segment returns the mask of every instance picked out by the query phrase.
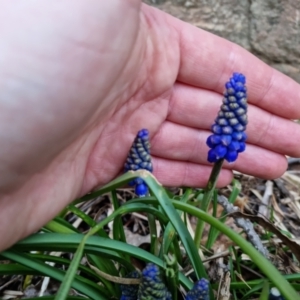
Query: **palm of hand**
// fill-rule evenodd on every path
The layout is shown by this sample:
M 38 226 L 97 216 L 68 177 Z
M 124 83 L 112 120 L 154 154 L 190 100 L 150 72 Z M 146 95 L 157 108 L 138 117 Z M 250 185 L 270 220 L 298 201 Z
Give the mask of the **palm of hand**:
M 225 166 L 229 169 L 223 170 L 219 180 L 220 186 L 229 183 L 231 176 L 230 168 L 263 177 L 275 177 L 284 171 L 286 164 L 283 153 L 296 154 L 298 150 L 284 135 L 288 128 L 296 130 L 295 125 L 282 117 L 295 117 L 299 115 L 292 104 L 283 106 L 278 102 L 271 103 L 283 90 L 273 88 L 268 92 L 271 77 L 275 81 L 286 80 L 286 85 L 299 92 L 299 87 L 293 82 L 273 71 L 239 47 L 182 23 L 146 6 L 139 13 L 139 4 L 129 5 L 121 1 L 115 1 L 119 7 L 115 8 L 111 1 L 102 20 L 97 14 L 101 14 L 103 4 L 95 4 L 94 11 L 79 4 L 73 7 L 74 17 L 66 21 L 58 20 L 55 30 L 48 37 L 52 42 L 49 50 L 31 40 L 25 48 L 30 53 L 39 53 L 34 61 L 37 65 L 27 85 L 22 92 L 26 101 L 18 103 L 24 112 L 15 127 L 9 128 L 12 138 L 6 149 L 8 154 L 15 145 L 21 144 L 20 151 L 11 156 L 8 166 L 13 165 L 15 172 L 7 173 L 8 189 L 4 191 L 0 206 L 1 215 L 0 222 L 1 248 L 6 247 L 37 229 L 53 217 L 71 200 L 112 179 L 120 172 L 135 134 L 140 128 L 148 128 L 152 137 L 152 150 L 155 174 L 162 183 L 168 185 L 204 186 L 211 168 L 206 161 L 207 149 L 205 143 L 209 128 L 219 107 L 224 83 L 233 71 L 248 70 L 247 65 L 254 64 L 266 77 L 257 78 L 249 71 L 250 83 L 255 91 L 249 94 L 253 103 L 257 103 L 259 98 L 265 99 L 259 106 L 250 106 L 249 149 L 235 164 Z M 41 15 L 44 25 L 36 29 L 34 22 L 26 25 L 28 30 L 37 30 L 36 35 L 43 34 L 53 26 L 51 12 L 48 7 L 46 16 Z M 217 43 L 236 57 L 234 63 L 226 62 L 229 53 L 214 55 L 213 43 Z M 27 135 L 19 136 L 20 124 L 26 124 Z M 18 214 L 16 226 L 8 228 L 9 220 Z M 128 17 L 121 26 L 114 21 L 121 20 L 125 10 Z M 85 14 L 90 20 L 83 27 L 80 17 Z M 44 57 L 56 62 L 54 68 L 44 62 Z M 282 128 L 282 132 L 276 137 L 272 129 Z M 35 83 L 43 87 L 37 92 L 33 89 Z M 28 107 L 31 100 L 37 107 Z M 269 114 L 277 111 L 279 116 Z M 274 144 L 274 138 L 278 139 L 279 143 Z M 103 30 L 99 36 L 99 27 Z
M 11 135 L 10 144 L 3 150 L 7 156 L 13 147 L 18 147 L 15 154 L 4 168 L 14 166 L 15 172 L 7 172 L 6 182 L 2 183 L 5 193 L 0 203 L 1 216 L 0 233 L 4 237 L 0 243 L 0 249 L 38 229 L 42 224 L 53 217 L 71 200 L 112 179 L 121 171 L 128 150 L 136 132 L 142 127 L 147 127 L 155 134 L 166 118 L 171 88 L 176 76 L 176 68 L 165 73 L 162 68 L 172 68 L 173 61 L 163 61 L 160 67 L 156 69 L 153 59 L 160 58 L 160 54 L 148 53 L 147 44 L 149 38 L 144 18 L 139 26 L 139 17 L 138 4 L 133 8 L 119 3 L 120 8 L 107 8 L 106 15 L 91 21 L 82 29 L 80 18 L 86 14 L 90 17 L 95 17 L 89 8 L 83 11 L 81 5 L 77 6 L 78 11 L 68 23 L 63 20 L 55 26 L 50 19 L 57 8 L 37 15 L 36 20 L 17 25 L 11 37 L 15 44 L 13 48 L 23 47 L 28 60 L 32 60 L 31 64 L 13 70 L 13 76 L 29 77 L 25 85 L 20 88 L 24 98 L 17 98 L 19 109 L 22 113 L 17 123 L 8 129 Z M 115 18 L 120 19 L 125 9 L 131 18 L 121 26 L 114 22 Z M 20 27 L 25 31 L 33 33 L 27 42 L 20 39 Z M 19 216 L 16 226 L 6 227 L 13 215 Z M 23 71 L 32 66 L 32 61 L 37 66 L 31 74 Z M 42 35 L 45 40 L 49 39 L 46 48 L 39 40 Z M 47 38 L 47 30 L 55 30 Z M 40 85 L 36 95 L 34 90 L 36 85 Z M 28 5 L 28 11 L 37 9 Z M 156 76 L 164 76 L 163 80 L 159 80 Z M 111 43 L 103 48 L 109 39 Z M 9 55 L 14 49 L 8 49 Z M 25 130 L 20 134 L 20 127 Z M 35 22 L 41 25 L 36 28 Z M 34 52 L 37 57 L 31 57 Z

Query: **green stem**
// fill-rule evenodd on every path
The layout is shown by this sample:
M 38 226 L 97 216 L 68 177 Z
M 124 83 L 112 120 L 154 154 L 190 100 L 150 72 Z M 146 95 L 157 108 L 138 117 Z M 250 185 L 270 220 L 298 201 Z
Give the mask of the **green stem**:
M 200 209 L 206 212 L 207 212 L 212 196 L 214 190 L 216 185 L 217 180 L 223 164 L 224 160 L 223 158 L 215 163 L 211 172 L 210 177 L 206 186 L 202 202 L 201 203 Z M 197 225 L 196 228 L 194 241 L 196 246 L 200 248 L 200 245 L 204 228 L 205 223 L 202 219 L 198 219 Z
M 150 235 L 150 253 L 157 256 L 158 254 L 158 241 L 156 224 L 155 220 L 157 219 L 151 214 L 148 214 L 148 220 Z
M 214 227 L 210 227 L 209 233 L 208 234 L 207 241 L 205 247 L 207 249 L 211 249 L 215 241 L 215 237 L 217 237 L 219 233 Z M 218 204 L 217 199 L 218 195 L 216 189 L 215 192 L 213 196 L 213 217 L 217 218 L 217 206 Z M 221 221 L 225 221 L 225 218 L 222 219 L 218 219 Z
M 123 225 L 122 220 L 121 218 L 115 218 L 113 224 L 113 237 L 115 240 L 119 240 L 126 243 L 126 236 L 125 234 Z M 111 192 L 112 198 L 112 203 L 115 211 L 120 207 L 119 202 L 117 196 L 116 190 L 112 190 Z M 127 257 L 128 259 L 128 261 L 130 261 L 129 257 Z M 102 228 L 100 231 L 103 230 Z M 95 226 L 90 226 L 93 227 Z
M 55 300 L 66 299 L 75 277 L 76 273 L 77 270 L 84 252 L 84 245 L 87 238 L 87 236 L 84 236 L 75 253 L 72 262 L 69 267 L 65 275 L 57 293 L 55 297 Z

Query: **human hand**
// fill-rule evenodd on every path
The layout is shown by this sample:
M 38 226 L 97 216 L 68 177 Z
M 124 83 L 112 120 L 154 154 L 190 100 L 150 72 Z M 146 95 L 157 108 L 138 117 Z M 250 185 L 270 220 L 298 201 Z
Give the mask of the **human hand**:
M 0 0 L 1 7 L 0 16 L 0 134 L 1 140 L 0 159 L 1 177 L 0 188 L 0 250 L 5 248 L 36 230 L 52 218 L 65 206 L 75 198 L 110 181 L 121 172 L 128 151 L 137 131 L 142 128 L 149 129 L 151 137 L 154 174 L 162 184 L 169 186 L 205 186 L 212 166 L 206 161 L 208 148 L 205 143 L 209 130 L 221 103 L 224 84 L 234 71 L 246 74 L 249 99 L 248 147 L 235 163 L 225 165 L 218 182 L 219 186 L 227 185 L 232 179 L 231 169 L 264 178 L 276 178 L 286 170 L 286 160 L 284 155 L 299 156 L 300 152 L 297 142 L 300 138 L 300 127 L 289 119 L 300 118 L 300 85 L 269 67 L 237 45 L 180 21 L 160 11 L 141 4 L 139 0 L 82 1 L 78 0 L 42 2 L 32 0 L 18 3 Z

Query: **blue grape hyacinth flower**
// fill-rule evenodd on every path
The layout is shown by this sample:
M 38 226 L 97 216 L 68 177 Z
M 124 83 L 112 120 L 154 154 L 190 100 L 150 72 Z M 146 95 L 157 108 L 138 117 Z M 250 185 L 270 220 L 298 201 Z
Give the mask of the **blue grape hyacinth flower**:
M 245 151 L 246 146 L 245 142 L 247 138 L 245 131 L 248 120 L 247 117 L 247 92 L 245 84 L 246 83 L 246 79 L 244 75 L 239 73 L 233 73 L 233 75 L 225 85 L 226 89 L 224 93 L 223 103 L 214 124 L 211 127 L 213 134 L 209 136 L 206 143 L 210 149 L 208 153 L 208 161 L 214 163 L 222 159 L 224 159 L 230 162 L 234 162 L 238 157 L 238 153 Z
M 187 293 L 185 300 L 209 300 L 209 282 L 207 279 L 203 278 L 202 278 L 194 284 L 193 288 Z
M 129 152 L 127 159 L 124 166 L 124 171 L 148 170 L 149 172 L 153 172 L 153 168 L 151 160 L 150 150 L 149 131 L 146 129 L 141 129 L 137 134 Z M 136 178 L 128 183 L 130 186 L 134 186 L 136 195 L 140 197 L 146 196 L 148 193 L 148 188 L 145 182 L 140 178 Z
M 159 267 L 152 263 L 148 263 L 142 272 L 142 279 L 140 285 L 139 284 L 138 296 L 137 300 L 147 300 L 151 299 L 160 300 L 172 300 L 171 294 L 170 294 L 161 278 Z
M 137 298 L 138 293 L 139 285 L 130 284 L 130 285 L 121 284 L 120 287 L 122 295 L 121 296 L 120 300 L 136 300 Z M 140 278 L 141 276 L 139 272 L 137 271 L 133 271 L 126 276 L 126 278 Z

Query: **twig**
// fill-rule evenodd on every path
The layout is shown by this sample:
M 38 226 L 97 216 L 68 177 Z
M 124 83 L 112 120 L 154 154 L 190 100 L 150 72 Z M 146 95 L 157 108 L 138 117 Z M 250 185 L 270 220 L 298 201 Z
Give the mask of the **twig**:
M 288 158 L 288 165 L 299 163 L 300 163 L 300 158 Z
M 14 277 L 10 280 L 1 286 L 0 287 L 0 291 L 4 289 L 4 288 L 8 286 L 12 283 L 20 279 L 21 279 L 21 275 Z
M 249 220 L 242 218 L 239 217 L 235 218 L 234 216 L 235 223 L 238 227 L 243 229 L 244 230 L 246 234 L 248 239 L 258 251 L 266 257 L 268 258 L 269 256 L 268 250 L 264 247 L 258 235 L 255 231 L 253 225 Z M 229 203 L 227 198 L 224 196 L 218 196 L 218 202 L 224 209 L 228 214 L 233 213 L 239 211 L 239 209 L 230 203 Z
M 140 284 L 141 280 L 141 278 L 129 278 L 119 277 L 113 276 L 102 271 L 92 265 L 88 262 L 87 262 L 90 268 L 98 275 L 104 278 L 109 281 L 121 284 L 131 285 L 132 284 Z
M 273 182 L 268 180 L 265 185 L 266 187 L 261 203 L 261 204 L 259 207 L 258 213 L 261 215 L 262 215 L 267 218 L 269 218 L 269 211 L 268 207 L 270 206 L 270 200 L 273 194 Z
M 218 294 L 218 299 L 223 300 L 229 300 L 230 298 L 230 286 L 231 280 L 230 273 L 229 269 L 225 266 L 224 265 L 224 258 L 222 255 L 221 257 L 217 259 L 218 271 L 217 269 L 218 279 L 220 283 L 218 289 L 217 296 Z M 221 252 L 221 248 L 220 248 L 216 250 L 217 254 L 218 252 L 220 253 Z
M 284 181 L 280 178 L 276 179 L 274 179 L 274 181 L 276 184 L 278 188 L 284 196 L 285 197 L 290 197 L 290 193 L 289 191 L 284 184 Z

